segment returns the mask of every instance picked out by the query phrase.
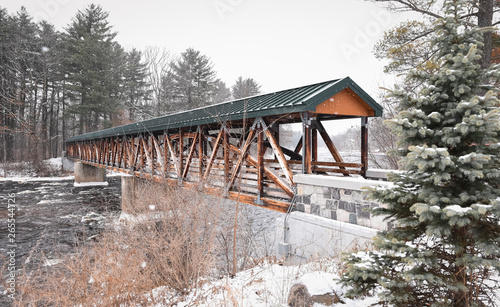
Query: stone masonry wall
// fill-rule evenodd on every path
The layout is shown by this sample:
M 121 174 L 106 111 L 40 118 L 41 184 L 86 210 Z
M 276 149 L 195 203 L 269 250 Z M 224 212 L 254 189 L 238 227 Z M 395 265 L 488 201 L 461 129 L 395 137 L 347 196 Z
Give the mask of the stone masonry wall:
M 383 217 L 379 216 L 373 216 L 367 209 L 380 206 L 380 204 L 367 200 L 366 196 L 360 187 L 363 182 L 359 183 L 359 179 L 353 185 L 354 187 L 345 186 L 337 188 L 335 182 L 328 181 L 326 176 L 321 176 L 320 180 L 296 180 L 297 184 L 296 211 L 312 214 L 326 218 L 372 228 L 379 230 L 386 230 L 390 225 L 383 221 Z M 378 181 L 365 180 L 364 184 L 368 185 L 381 183 Z M 318 175 L 305 175 L 308 176 L 320 176 Z

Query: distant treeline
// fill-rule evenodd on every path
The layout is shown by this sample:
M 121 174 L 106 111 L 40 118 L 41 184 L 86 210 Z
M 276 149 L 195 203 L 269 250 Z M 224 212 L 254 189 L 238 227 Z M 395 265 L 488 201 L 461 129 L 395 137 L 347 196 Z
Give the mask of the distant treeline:
M 63 141 L 71 136 L 141 120 L 164 114 L 243 97 L 260 93 L 260 86 L 254 79 L 239 77 L 230 88 L 218 78 L 210 58 L 191 48 L 177 56 L 172 56 L 168 50 L 156 47 L 148 47 L 143 50 L 125 50 L 115 39 L 117 34 L 107 20 L 108 14 L 101 6 L 91 5 L 78 12 L 62 33 L 57 31 L 53 25 L 45 21 L 36 23 L 24 7 L 12 15 L 0 6 L 0 162 L 15 161 L 32 161 L 59 156 L 63 150 Z

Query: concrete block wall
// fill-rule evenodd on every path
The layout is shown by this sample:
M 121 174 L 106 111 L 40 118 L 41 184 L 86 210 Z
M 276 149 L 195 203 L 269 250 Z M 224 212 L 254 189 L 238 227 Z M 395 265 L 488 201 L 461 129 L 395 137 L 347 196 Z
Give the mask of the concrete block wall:
M 295 175 L 294 180 L 297 186 L 296 211 L 302 212 L 330 219 L 380 230 L 385 230 L 392 226 L 384 222 L 382 216 L 373 216 L 367 209 L 381 206 L 378 203 L 367 200 L 362 187 L 374 186 L 378 185 L 385 186 L 391 185 L 391 183 L 385 181 L 369 180 L 363 178 L 343 177 L 337 177 L 317 175 Z
M 292 212 L 289 216 L 277 218 L 277 224 L 276 241 L 282 245 L 286 243 L 289 247 L 288 253 L 283 253 L 278 247 L 277 256 L 280 258 L 285 257 L 292 261 L 306 259 L 311 259 L 325 257 L 337 257 L 349 251 L 360 249 L 369 249 L 371 246 L 371 240 L 376 235 L 377 230 L 361 226 L 337 221 L 299 212 Z

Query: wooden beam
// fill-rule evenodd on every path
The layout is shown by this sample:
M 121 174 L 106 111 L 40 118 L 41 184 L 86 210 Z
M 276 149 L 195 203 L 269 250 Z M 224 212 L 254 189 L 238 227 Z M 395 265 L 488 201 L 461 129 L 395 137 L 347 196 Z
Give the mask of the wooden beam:
M 264 193 L 264 183 L 263 185 L 264 177 L 264 156 L 266 148 L 264 146 L 264 134 L 261 124 L 257 129 L 257 187 L 259 195 L 262 196 Z
M 338 151 L 332 141 L 326 130 L 322 124 L 320 120 L 314 120 L 313 123 L 320 134 L 326 145 L 336 162 L 344 163 L 342 162 L 344 162 Z M 345 170 L 344 166 L 339 168 Z M 349 175 L 347 174 L 349 173 L 344 173 L 345 176 Z
M 213 147 L 212 153 L 206 167 L 205 173 L 203 177 L 203 181 L 206 181 L 209 175 L 210 171 L 210 170 L 216 157 L 219 146 L 218 146 L 220 142 L 224 132 L 225 126 L 223 123 L 219 131 L 217 138 Z
M 261 117 L 260 120 L 268 140 L 269 141 L 282 169 L 291 187 L 292 186 L 294 185 L 293 178 L 293 174 L 281 149 L 277 140 L 269 129 L 265 122 Z
M 230 172 L 229 149 L 229 134 L 227 130 L 228 129 L 224 129 L 223 136 L 223 149 L 224 169 L 224 182 L 226 185 L 229 179 Z
M 253 139 L 255 135 L 255 122 L 254 124 L 250 130 L 246 140 L 245 143 L 241 149 L 239 153 L 239 156 L 237 161 L 233 168 L 232 174 L 227 183 L 225 191 L 227 193 L 233 185 L 237 175 L 238 175 L 239 171 L 244 160 L 253 141 Z
M 302 159 L 303 163 L 303 174 L 312 174 L 312 167 L 311 163 L 312 161 L 311 150 L 312 144 L 311 123 L 310 116 L 308 112 L 302 112 L 303 135 L 303 149 L 302 147 L 303 153 Z
M 192 143 L 188 156 L 186 160 L 186 163 L 182 176 L 183 179 L 186 178 L 192 159 L 193 158 L 197 143 L 198 139 L 198 133 L 197 133 L 192 141 Z
M 311 127 L 312 129 L 311 133 L 312 137 L 312 162 L 318 161 L 318 139 L 317 130 L 314 125 Z
M 164 178 L 166 173 L 165 159 L 163 155 L 158 141 L 156 137 L 152 136 L 153 148 L 154 146 L 156 153 L 158 163 L 159 162 L 161 169 L 161 173 Z
M 281 180 L 282 179 L 269 168 L 265 166 L 264 166 L 263 170 L 266 177 L 272 181 L 289 196 L 292 197 L 294 196 L 294 193 L 289 185 Z M 250 155 L 246 155 L 245 160 L 251 165 L 255 167 L 258 167 L 258 161 Z M 230 149 L 237 153 L 240 157 L 241 155 L 241 150 L 237 147 L 233 145 L 230 145 Z
M 198 178 L 200 182 L 202 179 L 203 174 L 204 154 L 204 149 L 203 151 L 204 143 L 204 139 L 203 128 L 200 126 L 198 126 L 197 131 L 198 129 L 199 138 L 198 145 L 199 143 L 198 150 L 199 167 L 198 174 Z
M 180 180 L 182 180 L 183 159 L 183 148 L 184 144 L 183 129 L 181 128 L 179 128 L 179 139 L 178 143 L 179 151 L 178 161 L 177 178 Z
M 173 160 L 173 164 L 176 172 L 177 174 L 180 172 L 178 168 L 179 166 L 177 160 L 177 155 L 176 155 L 168 134 L 165 134 L 165 141 L 167 145 L 170 155 L 171 159 Z
M 361 162 L 362 166 L 361 171 L 361 175 L 365 178 L 366 178 L 366 174 L 368 167 L 368 117 L 361 117 Z

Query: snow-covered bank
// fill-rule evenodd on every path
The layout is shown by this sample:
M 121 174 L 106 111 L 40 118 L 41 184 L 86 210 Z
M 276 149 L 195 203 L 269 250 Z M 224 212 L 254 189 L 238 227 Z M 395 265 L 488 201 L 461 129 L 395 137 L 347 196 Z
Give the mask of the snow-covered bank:
M 288 306 L 288 301 L 290 290 L 294 284 L 299 283 L 305 285 L 311 296 L 330 292 L 338 295 L 344 303 L 336 303 L 329 306 L 349 306 L 356 307 L 375 306 L 376 298 L 371 297 L 352 300 L 344 297 L 345 289 L 338 282 L 338 273 L 339 263 L 338 259 L 322 259 L 305 264 L 288 266 L 275 263 L 263 262 L 252 268 L 238 273 L 234 278 L 224 277 L 218 280 L 212 281 L 207 280 L 198 288 L 185 297 L 180 297 L 164 286 L 153 290 L 150 302 L 161 302 L 152 305 L 156 307 L 173 306 L 181 307 L 194 306 L 234 306 L 247 307 Z M 319 307 L 324 305 L 316 302 L 313 306 Z

